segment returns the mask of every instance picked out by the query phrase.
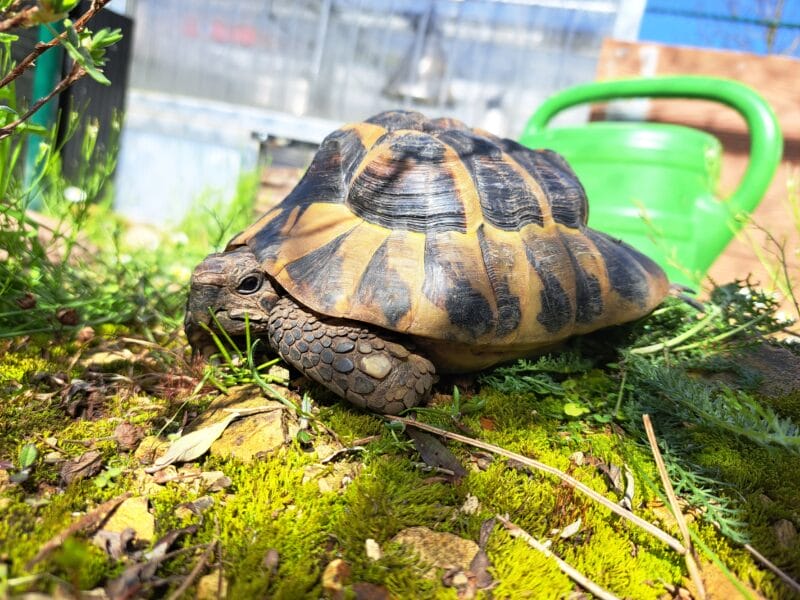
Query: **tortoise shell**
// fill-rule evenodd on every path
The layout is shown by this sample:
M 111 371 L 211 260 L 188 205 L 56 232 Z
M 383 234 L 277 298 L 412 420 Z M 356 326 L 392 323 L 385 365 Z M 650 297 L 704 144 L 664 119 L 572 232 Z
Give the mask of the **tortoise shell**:
M 293 299 L 318 313 L 355 320 L 423 338 L 498 348 L 545 346 L 570 336 L 635 319 L 650 312 L 665 296 L 669 287 L 665 274 L 653 261 L 620 241 L 587 227 L 588 207 L 585 191 L 566 161 L 553 151 L 530 149 L 451 119 L 428 119 L 416 112 L 390 111 L 333 132 L 326 138 L 295 190 L 229 243 L 228 251 L 247 244 L 266 271 Z

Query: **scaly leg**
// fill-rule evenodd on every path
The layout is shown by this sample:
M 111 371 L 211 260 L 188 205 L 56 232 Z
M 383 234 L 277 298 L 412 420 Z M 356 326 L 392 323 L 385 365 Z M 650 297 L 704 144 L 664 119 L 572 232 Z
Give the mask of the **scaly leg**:
M 286 296 L 277 302 L 270 313 L 268 331 L 270 345 L 285 360 L 304 374 L 359 407 L 386 414 L 395 414 L 424 402 L 428 398 L 434 379 L 435 369 L 432 363 L 424 357 L 391 340 L 384 334 L 359 323 L 321 316 L 302 307 Z

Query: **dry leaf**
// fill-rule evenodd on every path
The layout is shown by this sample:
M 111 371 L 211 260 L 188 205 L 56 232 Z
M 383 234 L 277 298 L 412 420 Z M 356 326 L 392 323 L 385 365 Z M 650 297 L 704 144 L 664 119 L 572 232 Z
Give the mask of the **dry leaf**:
M 92 538 L 92 542 L 107 553 L 113 560 L 120 560 L 125 556 L 129 554 L 129 548 L 136 536 L 135 531 L 131 528 L 127 528 L 120 532 L 103 530 L 98 531 Z
M 161 457 L 156 460 L 153 465 L 144 470 L 148 473 L 154 473 L 175 462 L 188 462 L 198 458 L 208 451 L 213 442 L 219 438 L 231 422 L 240 416 L 239 413 L 232 413 L 220 421 L 209 426 L 194 431 L 176 440 Z
M 22 296 L 15 300 L 17 304 L 21 309 L 26 310 L 31 309 L 35 307 L 37 303 L 37 299 L 35 295 L 31 292 L 27 292 Z
M 144 436 L 144 430 L 141 426 L 134 425 L 128 422 L 121 422 L 115 429 L 114 434 L 114 438 L 121 449 L 127 451 L 134 450 Z
M 56 317 L 59 322 L 63 325 L 68 326 L 73 326 L 77 325 L 80 319 L 77 311 L 73 308 L 61 308 L 56 311 Z
M 62 466 L 60 473 L 62 479 L 65 484 L 69 484 L 73 481 L 86 477 L 90 477 L 98 473 L 102 467 L 102 456 L 100 452 L 96 450 L 92 450 L 75 459 L 67 462 Z
M 406 433 L 413 441 L 416 449 L 419 453 L 426 465 L 437 468 L 442 468 L 452 472 L 455 477 L 460 478 L 466 475 L 467 471 L 451 451 L 433 435 L 411 428 L 407 428 Z

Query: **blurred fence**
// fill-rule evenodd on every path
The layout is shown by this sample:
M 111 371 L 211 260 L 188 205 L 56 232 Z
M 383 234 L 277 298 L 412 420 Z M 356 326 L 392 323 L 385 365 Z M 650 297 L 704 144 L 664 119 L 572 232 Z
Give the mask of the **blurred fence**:
M 431 113 L 453 115 L 478 126 L 490 113 L 501 133 L 517 133 L 534 107 L 553 91 L 592 78 L 603 37 L 635 38 L 644 0 L 442 0 L 420 1 L 368 0 L 297 0 L 292 2 L 255 0 L 137 0 L 133 5 L 135 20 L 145 25 L 136 30 L 132 87 L 265 108 L 296 116 L 315 116 L 338 122 L 362 119 L 382 109 L 400 106 L 420 108 Z
M 255 167 L 259 144 L 253 133 L 315 143 L 344 122 L 362 120 L 383 109 L 403 107 L 420 110 L 430 116 L 449 115 L 498 134 L 516 137 L 534 108 L 555 90 L 593 79 L 603 37 L 635 38 L 646 0 L 227 0 L 127 0 L 127 11 L 136 22 L 127 116 L 119 168 L 117 206 L 132 217 L 156 220 L 178 215 L 209 183 L 220 189 L 233 189 L 239 170 Z

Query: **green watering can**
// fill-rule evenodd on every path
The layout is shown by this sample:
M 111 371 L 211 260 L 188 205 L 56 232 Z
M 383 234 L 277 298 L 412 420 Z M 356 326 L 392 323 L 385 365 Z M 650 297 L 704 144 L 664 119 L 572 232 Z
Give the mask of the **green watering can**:
M 523 145 L 533 148 L 549 148 L 563 155 L 574 169 L 586 189 L 590 206 L 589 226 L 626 241 L 658 262 L 666 271 L 671 281 L 696 286 L 742 224 L 741 216 L 752 212 L 765 194 L 782 155 L 782 137 L 774 112 L 761 96 L 748 87 L 731 80 L 713 78 L 682 76 L 597 82 L 569 88 L 547 99 L 530 118 L 520 139 Z M 715 197 L 722 151 L 719 139 L 705 132 L 681 125 L 634 122 L 593 122 L 581 126 L 545 128 L 553 117 L 564 109 L 580 104 L 633 97 L 692 98 L 718 101 L 737 110 L 746 120 L 751 141 L 749 162 L 746 171 L 734 193 L 727 200 Z

